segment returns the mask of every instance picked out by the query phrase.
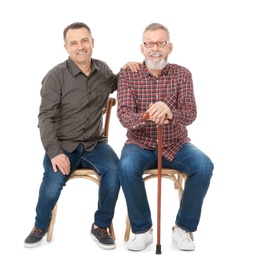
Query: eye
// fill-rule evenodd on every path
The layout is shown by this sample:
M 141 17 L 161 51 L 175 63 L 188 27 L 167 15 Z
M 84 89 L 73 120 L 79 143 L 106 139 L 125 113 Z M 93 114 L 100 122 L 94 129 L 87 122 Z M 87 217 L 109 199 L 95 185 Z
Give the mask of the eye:
M 153 47 L 154 43 L 155 42 L 144 42 L 145 47 L 149 48 L 152 47 Z
M 86 39 L 83 39 L 83 43 L 88 44 L 90 43 L 90 40 L 88 38 L 84 38 Z

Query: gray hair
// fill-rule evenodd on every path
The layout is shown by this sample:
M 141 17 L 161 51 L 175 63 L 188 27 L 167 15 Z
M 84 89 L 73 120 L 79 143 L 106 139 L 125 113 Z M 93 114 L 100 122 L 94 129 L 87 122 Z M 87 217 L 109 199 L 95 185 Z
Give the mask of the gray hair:
M 143 37 L 144 35 L 147 31 L 154 31 L 160 29 L 161 29 L 165 30 L 168 35 L 168 39 L 170 40 L 170 34 L 168 28 L 162 24 L 158 23 L 152 23 L 148 25 L 145 29 L 143 33 Z

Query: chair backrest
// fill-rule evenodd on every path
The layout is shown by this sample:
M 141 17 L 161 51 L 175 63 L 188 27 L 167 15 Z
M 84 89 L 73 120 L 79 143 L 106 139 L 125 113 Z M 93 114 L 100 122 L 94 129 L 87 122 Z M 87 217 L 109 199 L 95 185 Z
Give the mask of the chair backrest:
M 109 128 L 111 113 L 112 107 L 116 105 L 116 99 L 112 97 L 109 97 L 106 105 L 104 109 L 103 110 L 103 115 L 105 115 L 104 122 L 104 135 L 108 137 L 109 132 Z

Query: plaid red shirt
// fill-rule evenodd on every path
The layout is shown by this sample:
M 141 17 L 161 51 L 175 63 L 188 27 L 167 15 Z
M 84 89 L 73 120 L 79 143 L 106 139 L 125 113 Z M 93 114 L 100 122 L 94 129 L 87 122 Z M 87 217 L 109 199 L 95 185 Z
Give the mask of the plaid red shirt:
M 127 130 L 127 144 L 135 144 L 145 149 L 155 150 L 158 146 L 157 127 L 153 121 L 142 121 L 142 116 L 148 108 L 150 103 L 161 101 L 167 104 L 173 114 L 173 118 L 168 125 L 163 125 L 163 156 L 169 160 L 172 161 L 177 153 L 184 144 L 190 141 L 186 127 L 191 124 L 197 117 L 196 104 L 193 87 L 192 75 L 189 70 L 181 66 L 174 64 L 168 64 L 163 70 L 160 76 L 156 77 L 150 74 L 143 62 L 138 72 L 132 72 L 129 68 L 121 71 L 118 85 L 117 96 L 118 105 L 117 110 L 117 115 L 121 123 Z

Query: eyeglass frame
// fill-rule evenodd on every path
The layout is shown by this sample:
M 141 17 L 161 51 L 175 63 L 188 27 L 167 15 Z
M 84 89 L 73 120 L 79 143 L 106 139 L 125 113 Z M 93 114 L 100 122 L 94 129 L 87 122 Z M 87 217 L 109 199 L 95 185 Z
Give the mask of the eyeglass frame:
M 167 41 L 158 41 L 156 42 L 143 42 L 144 46 L 147 48 L 153 48 L 156 43 L 157 47 L 161 48 L 165 47 L 168 43 L 171 43 Z M 148 44 L 152 44 L 152 46 L 145 46 Z

